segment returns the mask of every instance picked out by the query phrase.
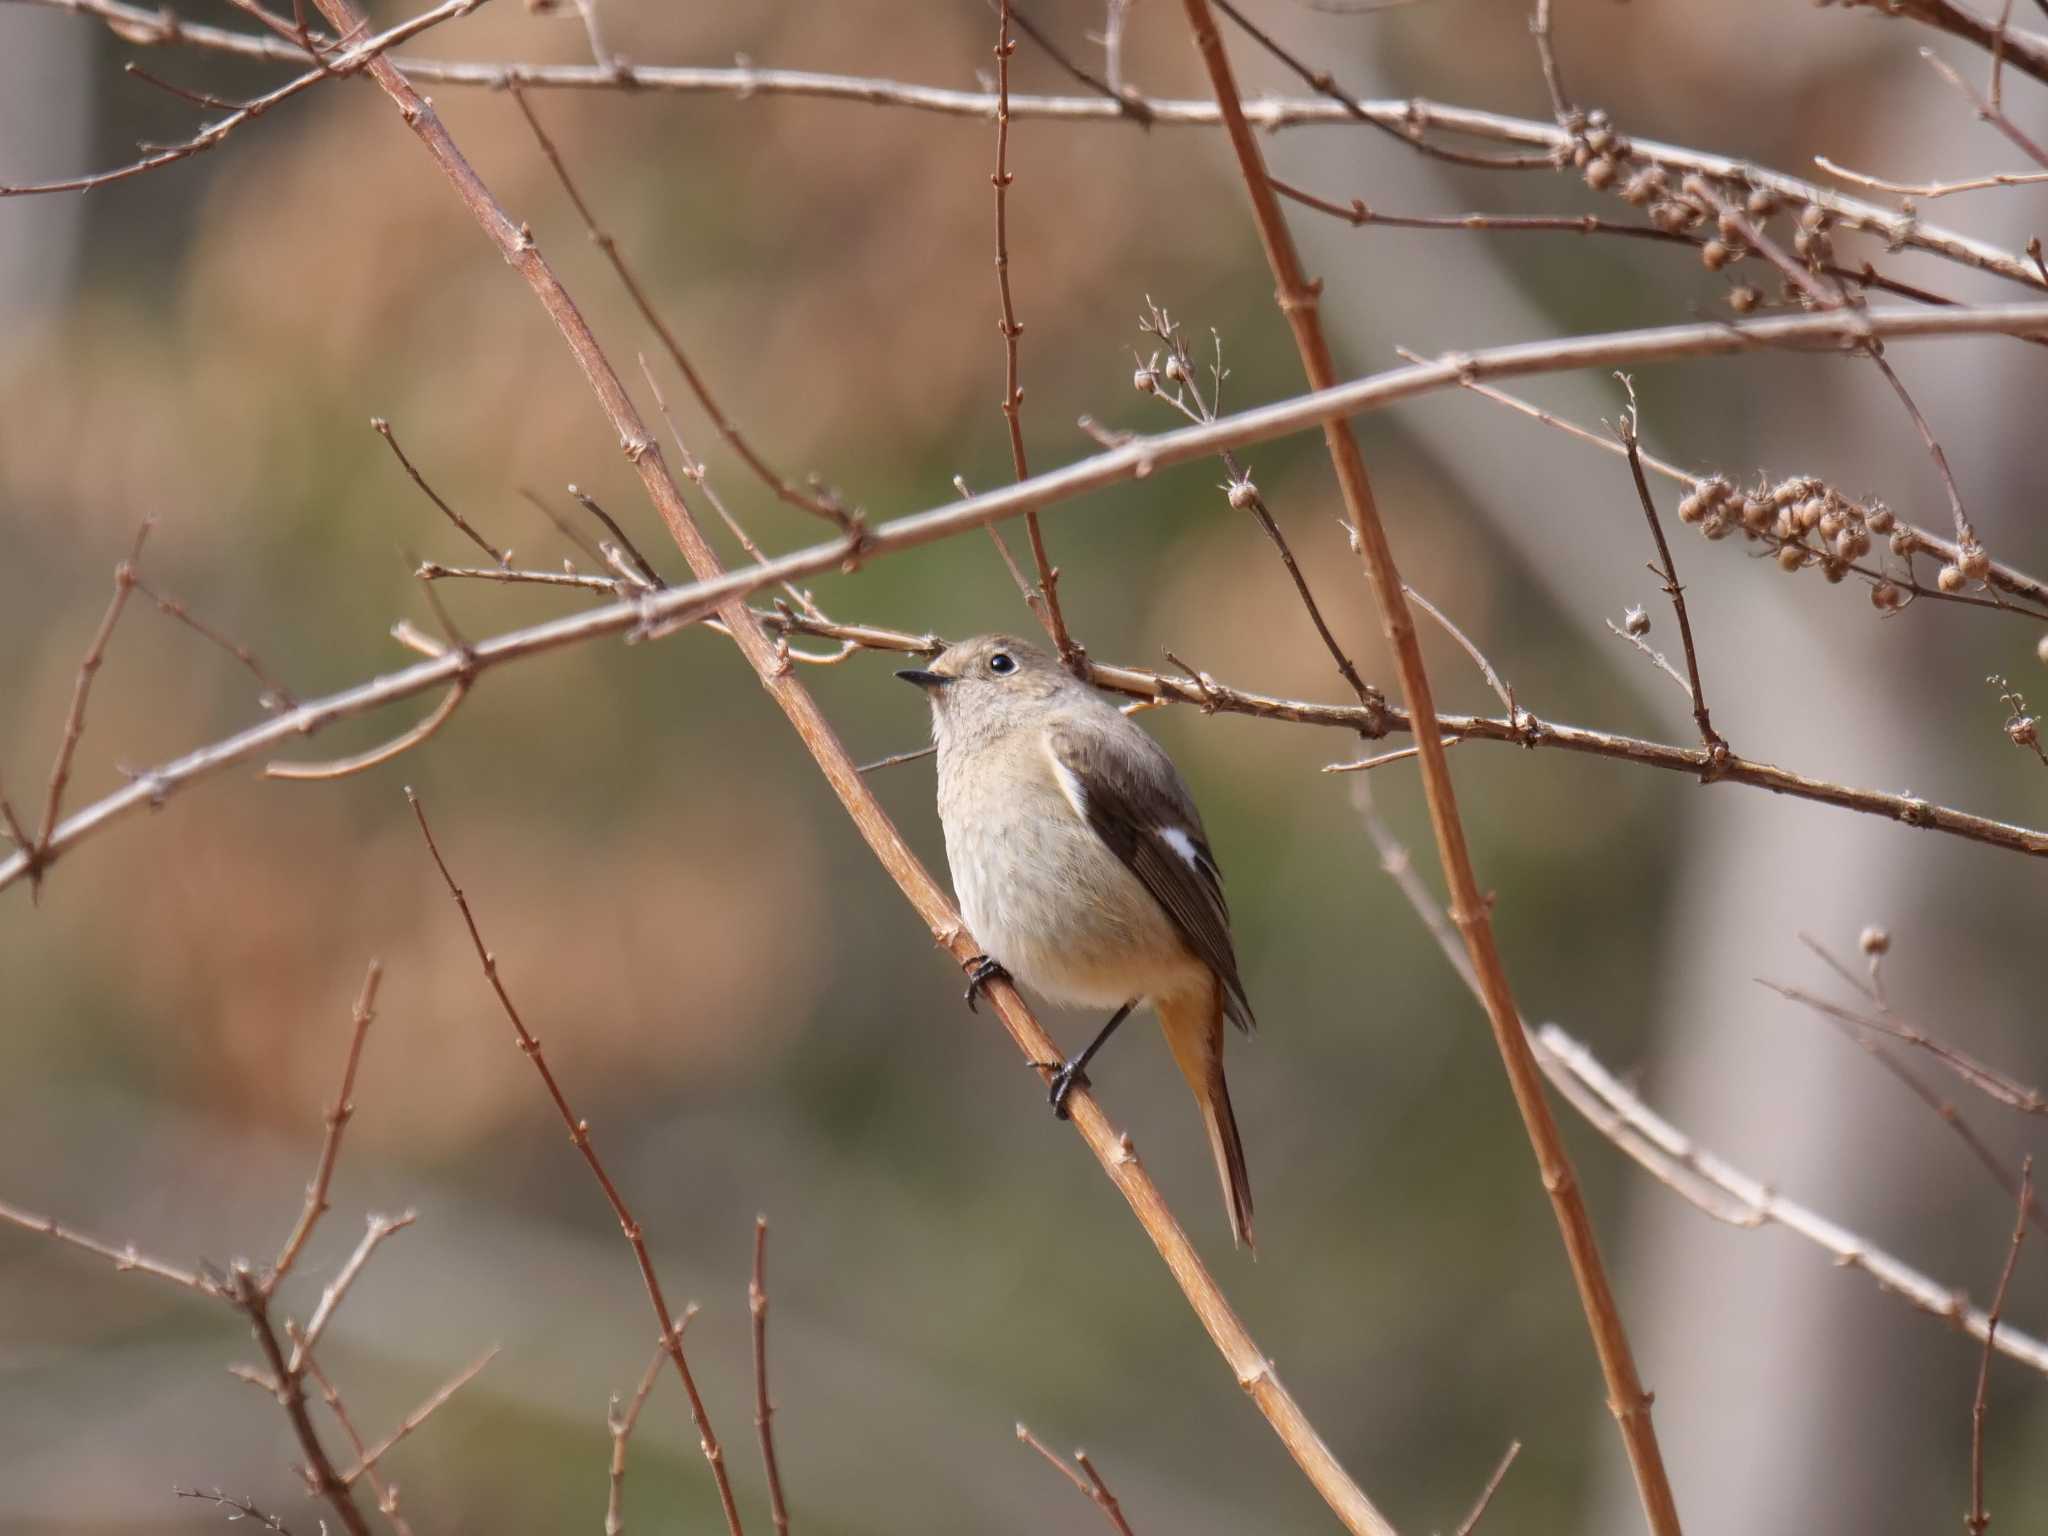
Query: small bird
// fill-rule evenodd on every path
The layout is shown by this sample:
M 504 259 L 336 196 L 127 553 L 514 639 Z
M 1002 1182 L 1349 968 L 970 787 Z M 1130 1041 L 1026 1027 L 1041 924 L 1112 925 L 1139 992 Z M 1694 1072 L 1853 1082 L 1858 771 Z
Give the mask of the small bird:
M 896 674 L 924 690 L 930 702 L 937 750 L 938 804 L 958 906 L 986 953 L 972 973 L 968 1002 L 997 973 L 1010 975 L 1056 1003 L 1116 1010 L 1088 1047 L 1053 1071 L 1049 1097 L 1063 1119 L 1067 1094 L 1120 1023 L 1140 1004 L 1150 1003 L 1203 1114 L 1236 1243 L 1252 1246 L 1250 1182 L 1223 1071 L 1224 1019 L 1250 1034 L 1256 1023 L 1238 972 L 1220 873 L 1189 791 L 1164 750 L 1147 733 L 1045 651 L 1006 635 L 959 641 L 929 665 Z

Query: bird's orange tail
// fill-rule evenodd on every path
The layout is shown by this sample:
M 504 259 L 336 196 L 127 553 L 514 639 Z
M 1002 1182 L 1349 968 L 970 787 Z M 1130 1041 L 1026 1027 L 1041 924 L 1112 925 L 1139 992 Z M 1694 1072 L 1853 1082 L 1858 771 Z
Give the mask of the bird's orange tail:
M 1162 1027 L 1173 1055 L 1196 1097 L 1211 1144 L 1235 1243 L 1256 1250 L 1252 1229 L 1253 1202 L 1244 1151 L 1233 1113 L 1223 1068 L 1224 1022 L 1220 988 L 1213 984 L 1205 990 L 1157 1001 Z

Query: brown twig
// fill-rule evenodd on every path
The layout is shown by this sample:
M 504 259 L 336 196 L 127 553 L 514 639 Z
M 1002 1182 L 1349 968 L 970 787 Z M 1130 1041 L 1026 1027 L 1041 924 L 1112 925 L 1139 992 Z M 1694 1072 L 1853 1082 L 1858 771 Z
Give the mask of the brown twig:
M 423 581 L 450 579 L 476 579 L 508 584 L 526 584 L 570 587 L 623 597 L 632 587 L 615 577 L 599 576 L 573 571 L 526 570 L 508 567 L 455 567 L 429 560 L 421 561 L 414 574 Z
M 605 1536 L 621 1536 L 625 1528 L 623 1517 L 623 1487 L 627 1445 L 668 1354 L 668 1343 L 665 1338 L 654 1350 L 638 1386 L 622 1414 L 617 1394 L 613 1394 L 607 1415 L 607 1426 L 612 1445 L 609 1467 L 607 1509 L 604 1526 Z M 685 1329 L 695 1311 L 687 1306 L 677 1330 Z
M 111 1262 L 117 1271 L 144 1273 L 204 1296 L 219 1297 L 228 1294 L 212 1272 L 190 1270 L 139 1252 L 132 1243 L 120 1247 L 65 1226 L 53 1220 L 0 1201 L 0 1221 L 95 1255 Z
M 1637 495 L 1657 550 L 1657 563 L 1650 568 L 1663 582 L 1663 590 L 1671 602 L 1681 638 L 1694 717 L 1710 766 L 1725 762 L 1732 755 L 1727 743 L 1713 727 L 1701 680 L 1698 659 L 1682 586 L 1649 488 L 1641 458 L 1636 404 L 1632 382 L 1622 375 L 1622 382 L 1629 396 L 1629 409 L 1618 418 L 1617 434 L 1626 453 Z
M 473 680 L 464 675 L 456 680 L 433 710 L 410 728 L 385 742 L 358 754 L 317 763 L 300 763 L 281 760 L 265 764 L 264 773 L 267 778 L 300 782 L 329 781 L 356 775 L 391 761 L 431 738 L 444 726 L 463 701 Z M 445 654 L 461 654 L 466 648 L 456 647 Z
M 1921 56 L 1948 83 L 1969 99 L 1979 120 L 1989 123 L 2039 166 L 2048 169 L 2048 153 L 2006 114 L 1999 103 L 1987 100 L 1952 66 L 1931 50 L 1921 49 Z M 2007 36 L 2005 29 L 2001 26 L 1999 36 Z
M 360 1454 L 357 1464 L 341 1476 L 348 1485 L 372 1473 L 379 1461 L 488 1366 L 500 1351 L 500 1346 L 494 1345 L 435 1391 L 431 1396 L 404 1418 L 394 1430 L 375 1446 Z
M 1511 1442 L 1480 1494 L 1472 1509 L 1456 1530 L 1455 1536 L 1471 1536 L 1483 1517 L 1522 1448 L 1520 1440 Z
M 1008 168 L 1009 117 L 1009 65 L 1016 46 L 1010 36 L 1011 0 L 997 0 L 999 11 L 998 34 L 995 50 L 998 106 L 997 112 L 995 168 L 991 175 L 995 214 L 995 263 L 1000 301 L 999 330 L 1005 342 L 1005 385 L 1001 409 L 1007 426 L 1015 479 L 1020 483 L 1030 478 L 1021 425 L 1022 389 L 1019 380 L 1019 338 L 1023 329 L 1016 315 L 1011 285 L 1007 233 L 1008 191 L 1015 178 Z M 1026 514 L 1026 531 L 1038 578 L 1037 599 L 1032 605 L 1062 659 L 1071 667 L 1077 667 L 1083 654 L 1068 632 L 1057 594 L 1058 569 L 1050 561 L 1036 511 Z
M 184 142 L 166 146 L 143 146 L 144 152 L 139 159 L 109 170 L 77 177 L 32 184 L 0 185 L 0 198 L 78 191 L 88 191 L 172 165 L 217 147 L 234 132 L 285 101 L 330 78 L 354 72 L 387 49 L 445 21 L 461 17 L 477 7 L 484 0 L 443 0 L 442 4 L 353 47 L 332 63 L 323 57 L 318 66 L 264 95 L 254 98 Z M 289 56 L 303 59 L 305 51 L 293 49 Z
M 352 1092 L 368 1029 L 374 1020 L 377 995 L 382 977 L 381 962 L 373 958 L 369 963 L 351 1014 L 351 1035 L 334 1104 L 325 1114 L 326 1134 L 300 1216 L 260 1286 L 266 1296 L 272 1294 L 291 1269 L 318 1220 L 330 1209 L 328 1196 L 344 1130 L 353 1113 Z
M 1453 150 L 1422 138 L 1422 125 L 1411 118 L 1399 124 L 1385 121 L 1362 101 L 1340 86 L 1328 72 L 1304 62 L 1251 20 L 1229 0 L 1216 0 L 1216 6 L 1261 48 L 1296 75 L 1313 91 L 1333 102 L 1354 121 L 1377 128 L 1427 156 L 1454 164 L 1492 169 L 1529 169 L 1554 166 L 1557 162 L 1553 155 L 1529 156 L 1496 156 Z M 1227 127 L 1230 117 L 1226 109 L 1221 116 Z
M 1081 1469 L 1078 1473 L 1038 1438 L 1022 1421 L 1015 1425 L 1017 1438 L 1031 1448 L 1101 1510 L 1106 1521 L 1122 1536 L 1134 1536 L 1132 1528 L 1123 1514 L 1119 1503 L 1085 1451 L 1076 1451 L 1074 1459 Z
M 1289 544 L 1244 464 L 1228 449 L 1221 456 L 1230 480 L 1225 494 L 1233 509 L 1248 511 L 1275 548 L 1302 605 L 1337 670 L 1362 707 L 1371 712 L 1384 706 L 1384 696 L 1361 677 L 1354 662 L 1333 634 Z M 1160 370 L 1148 364 L 1136 377 L 1152 379 L 1148 390 L 1177 408 L 1193 423 L 1208 423 L 1217 419 L 1223 376 L 1220 338 L 1214 372 L 1215 386 L 1212 397 L 1204 397 L 1181 328 L 1171 320 L 1169 312 L 1147 299 L 1148 312 L 1139 329 L 1157 337 L 1169 347 L 1170 359 L 1164 372 L 1169 389 L 1162 389 L 1157 380 Z
M 1955 1076 L 1997 1102 L 2026 1115 L 2048 1115 L 2048 1100 L 2036 1089 L 2027 1086 L 1934 1037 L 1889 1015 L 1875 1016 L 1844 1007 L 1798 987 L 1762 980 L 1760 984 L 1781 996 L 1838 1021 L 1894 1039 L 1936 1059 Z
M 176 620 L 235 658 L 256 680 L 260 689 L 258 703 L 267 710 L 294 707 L 298 701 L 262 664 L 252 651 L 201 620 L 181 600 L 157 590 L 137 572 L 132 575 L 132 586 L 157 605 L 160 611 Z
M 717 432 L 750 469 L 781 501 L 834 524 L 850 536 L 858 534 L 865 522 L 858 509 L 849 510 L 836 494 L 822 490 L 804 491 L 787 480 L 758 453 L 737 425 L 723 412 L 672 331 L 656 311 L 618 249 L 616 240 L 600 227 L 569 174 L 559 152 L 519 88 L 523 82 L 509 79 L 505 85 L 583 222 L 590 239 L 607 260 L 643 320 L 659 340 Z
M 770 1500 L 772 1521 L 779 1533 L 787 1536 L 789 1522 L 772 1430 L 773 1407 L 768 1388 L 766 1347 L 768 1300 L 765 1277 L 766 1216 L 756 1218 L 753 1254 L 753 1269 L 748 1291 L 755 1388 L 755 1418 Z
M 2032 1155 L 2023 1160 L 2018 1211 L 2009 1247 L 1986 1322 L 1986 1336 L 1971 1413 L 1970 1506 L 1964 1522 L 1971 1536 L 1982 1536 L 1991 1521 L 1984 1502 L 1984 1429 L 1986 1421 L 1990 1365 L 2001 1316 L 2026 1233 L 2031 1190 Z
M 633 568 L 651 589 L 661 590 L 669 585 L 611 515 L 594 499 L 572 483 L 567 488 L 568 494 L 611 532 L 618 545 L 631 559 Z
M 232 1272 L 225 1295 L 246 1316 L 270 1369 L 275 1398 L 285 1412 L 305 1461 L 304 1469 L 310 1493 L 326 1502 L 350 1536 L 368 1536 L 369 1525 L 346 1483 L 341 1479 L 311 1420 L 304 1392 L 302 1365 L 289 1365 L 276 1328 L 269 1316 L 269 1297 L 246 1269 L 239 1266 Z
M 1657 1536 L 1677 1536 L 1681 1526 L 1651 1419 L 1651 1400 L 1642 1383 L 1569 1157 L 1543 1093 L 1539 1069 L 1523 1029 L 1468 850 L 1426 670 L 1395 557 L 1377 509 L 1362 455 L 1348 421 L 1325 426 L 1326 443 L 1415 728 L 1425 792 L 1457 923 L 1481 982 L 1485 1008 L 1546 1190 L 1551 1198 L 1607 1389 L 1650 1526 Z M 1308 280 L 1265 170 L 1263 154 L 1242 111 L 1239 93 L 1207 0 L 1184 0 L 1188 20 L 1228 130 L 1283 310 L 1311 387 L 1328 387 L 1338 376 L 1317 312 L 1321 286 Z
M 1117 45 L 1120 41 L 1122 9 L 1117 0 L 1111 0 L 1109 30 L 1104 33 L 1108 79 L 1098 76 L 1079 63 L 1020 9 L 1013 4 L 1006 6 L 1010 21 L 1063 70 L 1078 82 L 1118 105 L 1123 116 L 1148 126 L 1153 115 L 1142 94 L 1117 82 Z
M 449 521 L 497 565 L 503 567 L 509 564 L 510 550 L 500 550 L 483 537 L 470 523 L 436 492 L 400 446 L 387 419 L 373 416 L 370 420 L 371 427 L 381 436 L 415 485 Z
M 307 1355 L 305 1362 L 306 1374 L 313 1380 L 331 1414 L 342 1429 L 358 1462 L 366 1454 L 368 1447 L 336 1387 L 313 1356 Z M 362 1469 L 362 1476 L 368 1483 L 379 1510 L 391 1524 L 394 1536 L 412 1536 L 411 1526 L 398 1509 L 398 1487 L 382 1478 L 372 1464 Z M 268 1382 L 255 1382 L 253 1377 L 243 1376 L 268 1390 L 272 1390 Z
M 225 1495 L 219 1487 L 211 1491 L 173 1487 L 173 1497 L 201 1500 L 231 1511 L 228 1517 L 230 1521 L 246 1519 L 255 1521 L 262 1529 L 291 1536 L 290 1530 L 279 1517 L 268 1513 L 247 1499 Z
M 455 880 L 435 840 L 419 796 L 408 786 L 405 791 L 429 852 L 461 916 L 485 976 L 514 1031 L 520 1049 L 533 1064 L 574 1145 L 598 1183 L 634 1255 L 670 1357 L 685 1389 L 731 1536 L 742 1536 L 741 1522 L 719 1442 L 711 1426 L 639 1223 L 635 1220 L 591 1141 L 589 1123 L 574 1114 L 536 1038 L 528 1029 L 505 987 L 495 955 L 485 944 L 465 893 Z M 338 26 L 348 13 L 339 9 L 348 0 L 322 0 L 323 10 Z
M 1539 63 L 1552 104 L 1553 116 L 1561 128 L 1575 132 L 1583 126 L 1583 117 L 1571 103 L 1565 91 L 1552 37 L 1552 0 L 1536 0 L 1530 20 L 1529 29 L 1538 54 Z
M 294 1343 L 289 1365 L 278 1373 L 295 1379 L 339 1305 L 377 1247 L 395 1233 L 412 1225 L 417 1219 L 416 1212 L 408 1210 L 394 1218 L 372 1213 L 367 1217 L 365 1234 L 349 1258 L 324 1290 L 312 1316 Z M 261 1299 L 269 1300 L 265 1292 Z
M 40 869 L 49 860 L 63 795 L 83 732 L 89 695 L 115 629 L 135 584 L 135 568 L 154 522 L 154 516 L 145 518 L 138 528 L 126 558 L 116 565 L 113 578 L 114 590 L 76 675 L 72 697 L 48 780 L 42 820 L 32 847 L 23 848 L 17 856 L 30 859 L 32 885 Z

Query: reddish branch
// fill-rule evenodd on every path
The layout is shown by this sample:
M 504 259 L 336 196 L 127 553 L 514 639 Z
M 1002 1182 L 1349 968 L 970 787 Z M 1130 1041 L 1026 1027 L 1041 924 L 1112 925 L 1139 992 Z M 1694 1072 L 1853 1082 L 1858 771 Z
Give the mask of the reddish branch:
M 1361 452 L 1347 420 L 1325 424 L 1325 439 L 1415 729 L 1424 785 L 1456 923 L 1464 937 L 1488 1015 L 1544 1184 L 1552 1200 L 1608 1390 L 1650 1526 L 1657 1536 L 1678 1536 L 1680 1523 L 1641 1381 L 1576 1178 L 1543 1092 L 1539 1068 L 1522 1026 L 1465 839 L 1429 681 L 1396 561 L 1377 508 Z M 1277 292 L 1312 389 L 1336 383 L 1336 368 L 1317 315 L 1321 284 L 1309 281 L 1265 170 L 1262 152 L 1244 115 L 1232 70 L 1206 0 L 1184 0 L 1188 19 L 1232 141 Z
M 418 796 L 408 785 L 406 793 L 431 856 L 458 909 L 487 980 L 514 1031 L 519 1048 L 533 1064 L 571 1139 L 597 1182 L 632 1251 L 671 1360 L 688 1397 L 707 1461 L 710 1465 L 730 1536 L 744 1536 L 721 1446 L 711 1426 L 681 1343 L 681 1335 L 667 1302 L 639 1223 L 632 1215 L 591 1140 L 589 1122 L 576 1116 L 544 1055 L 540 1041 L 528 1030 L 501 977 L 496 955 L 486 946 L 463 889 L 457 884 L 435 840 Z M 338 26 L 343 21 L 328 11 Z

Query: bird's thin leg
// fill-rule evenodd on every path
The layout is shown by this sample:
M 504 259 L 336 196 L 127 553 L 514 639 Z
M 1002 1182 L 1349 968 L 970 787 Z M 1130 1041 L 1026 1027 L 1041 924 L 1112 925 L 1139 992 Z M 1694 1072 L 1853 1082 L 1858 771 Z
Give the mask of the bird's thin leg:
M 1007 981 L 1011 979 L 1006 969 L 991 957 L 984 955 L 978 956 L 968 970 L 969 981 L 963 996 L 971 1012 L 978 1012 L 978 1001 L 990 982 L 999 979 Z
M 1121 1006 L 1086 1047 L 1076 1056 L 1058 1066 L 1050 1080 L 1048 1097 L 1057 1119 L 1068 1119 L 1067 1097 L 1077 1084 L 1087 1085 L 1085 1068 L 1137 1005 L 1137 999 L 1132 999 Z

